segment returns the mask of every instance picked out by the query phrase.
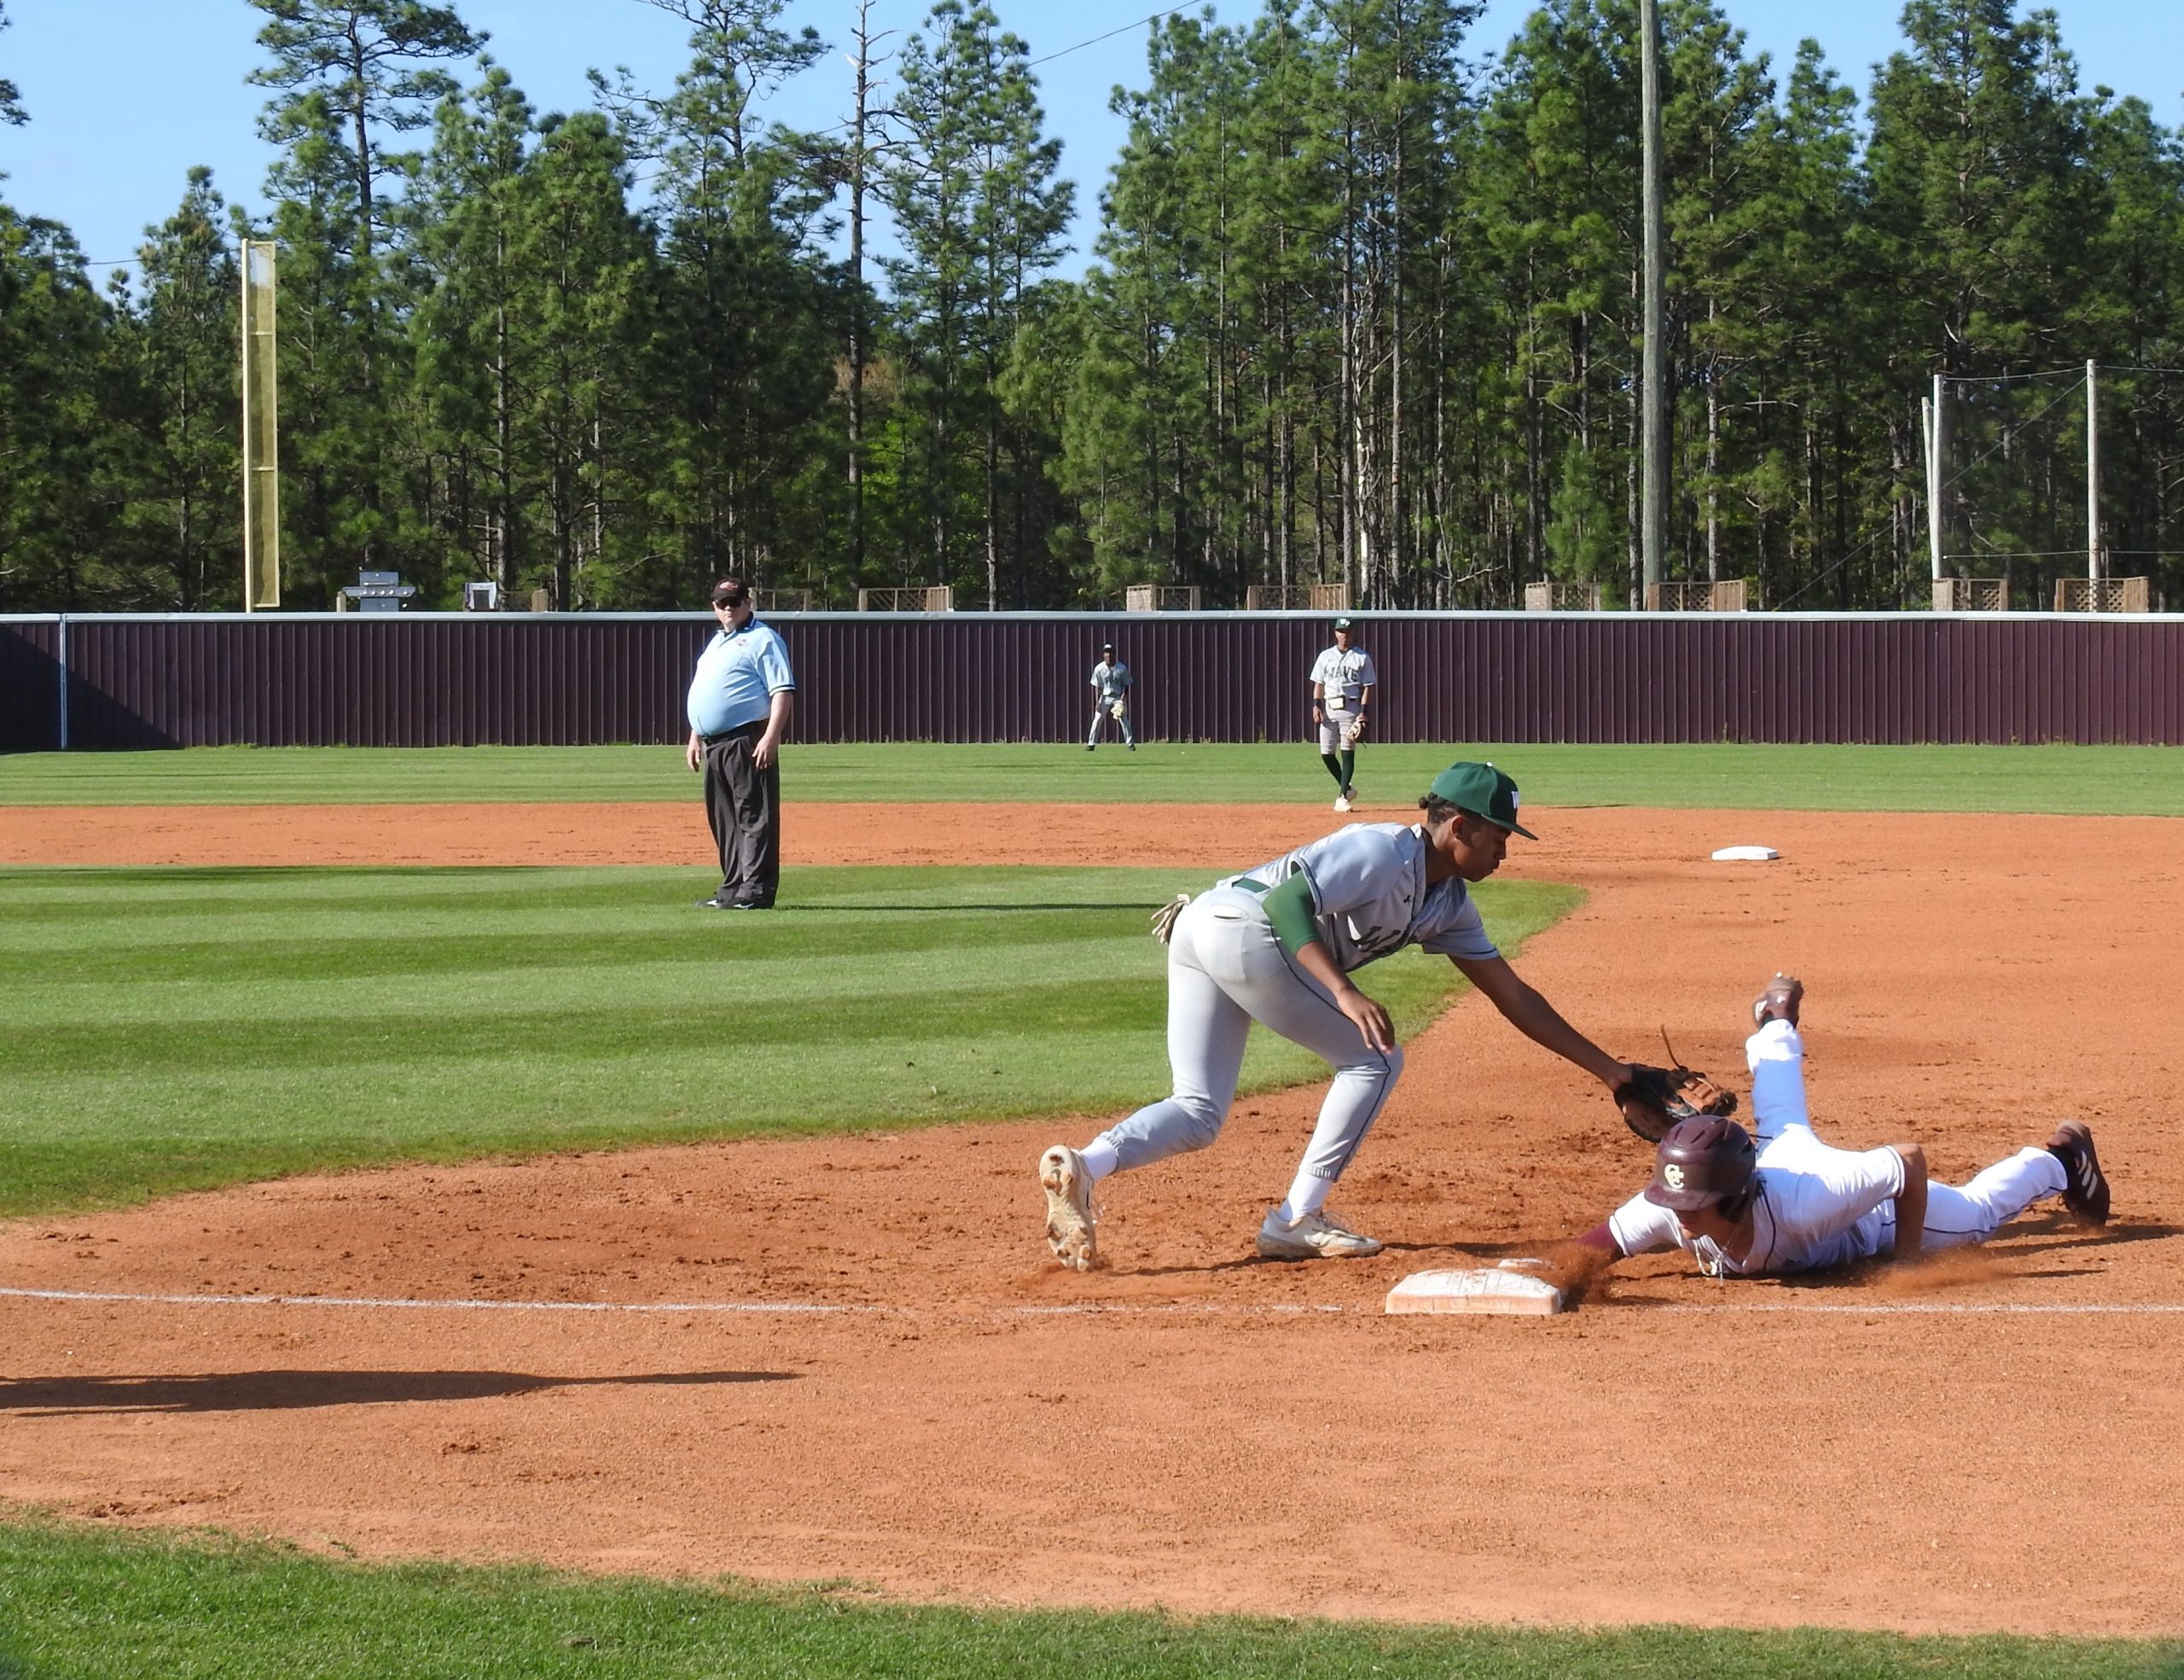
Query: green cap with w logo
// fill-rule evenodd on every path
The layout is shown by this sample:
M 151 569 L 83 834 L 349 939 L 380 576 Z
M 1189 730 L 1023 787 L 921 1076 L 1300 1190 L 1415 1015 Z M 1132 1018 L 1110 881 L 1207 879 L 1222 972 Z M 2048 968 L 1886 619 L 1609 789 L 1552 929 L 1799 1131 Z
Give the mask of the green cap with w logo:
M 1537 837 L 1519 823 L 1519 794 L 1514 780 L 1491 764 L 1466 761 L 1454 764 L 1435 778 L 1429 790 L 1432 795 L 1502 828 L 1531 840 Z

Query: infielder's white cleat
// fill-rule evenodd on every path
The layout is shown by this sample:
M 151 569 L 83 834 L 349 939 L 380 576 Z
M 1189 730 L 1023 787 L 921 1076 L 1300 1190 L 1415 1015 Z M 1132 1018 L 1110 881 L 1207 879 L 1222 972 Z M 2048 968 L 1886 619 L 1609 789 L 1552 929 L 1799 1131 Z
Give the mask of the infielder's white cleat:
M 1379 1253 L 1384 1246 L 1379 1240 L 1345 1229 L 1322 1211 L 1309 1214 L 1293 1224 L 1281 1222 L 1278 1208 L 1269 1212 L 1257 1236 L 1257 1253 L 1263 1258 L 1297 1259 L 1323 1258 L 1361 1258 Z
M 1351 799 L 1346 793 L 1339 795 L 1333 803 L 1333 808 L 1336 812 L 1347 813 L 1351 810 Z
M 1094 1199 L 1092 1177 L 1078 1151 L 1058 1144 L 1045 1151 L 1039 1161 L 1039 1179 L 1048 1200 L 1046 1233 L 1051 1250 L 1065 1266 L 1079 1270 L 1089 1270 L 1095 1259 L 1097 1210 Z

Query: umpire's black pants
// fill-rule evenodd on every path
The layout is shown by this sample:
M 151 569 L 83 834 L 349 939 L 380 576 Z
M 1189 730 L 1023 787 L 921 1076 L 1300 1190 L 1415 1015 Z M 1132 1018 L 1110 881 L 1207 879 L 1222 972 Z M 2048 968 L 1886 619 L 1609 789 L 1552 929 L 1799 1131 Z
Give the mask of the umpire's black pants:
M 779 759 L 762 771 L 753 761 L 753 749 L 766 729 L 764 721 L 705 739 L 703 777 L 709 824 L 719 853 L 723 879 L 718 900 L 770 908 L 776 896 L 780 870 L 780 793 Z

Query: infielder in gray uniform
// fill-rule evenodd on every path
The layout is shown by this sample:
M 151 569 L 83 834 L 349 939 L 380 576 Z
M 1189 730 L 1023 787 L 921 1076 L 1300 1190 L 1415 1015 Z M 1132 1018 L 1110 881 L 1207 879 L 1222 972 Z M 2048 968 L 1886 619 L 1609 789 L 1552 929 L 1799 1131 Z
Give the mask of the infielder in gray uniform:
M 1377 671 L 1370 654 L 1356 646 L 1356 627 L 1352 618 L 1345 615 L 1333 621 L 1334 644 L 1318 654 L 1310 673 L 1315 726 L 1322 761 L 1339 788 L 1333 809 L 1347 813 L 1355 801 L 1354 773 L 1356 748 L 1367 728 L 1368 713 L 1377 682 Z
M 1438 776 L 1420 803 L 1423 823 L 1356 824 L 1235 877 L 1168 911 L 1169 1044 L 1174 1091 L 1076 1149 L 1056 1144 L 1040 1158 L 1049 1245 L 1066 1266 L 1089 1270 L 1096 1256 L 1095 1186 L 1108 1176 L 1212 1143 L 1234 1100 L 1249 1026 L 1254 1019 L 1325 1059 L 1337 1070 L 1287 1198 L 1264 1218 L 1256 1241 L 1261 1256 L 1291 1259 L 1371 1255 L 1383 1245 L 1348 1229 L 1325 1210 L 1326 1199 L 1383 1108 L 1403 1065 L 1386 1010 L 1350 982 L 1350 973 L 1409 944 L 1444 955 L 1523 1033 L 1618 1090 L 1633 1072 L 1578 1032 L 1512 969 L 1487 936 L 1466 883 L 1486 880 L 1502 863 L 1510 833 L 1533 837 L 1518 823 L 1517 784 L 1492 764 L 1459 762 Z
M 1116 658 L 1114 645 L 1103 642 L 1100 659 L 1092 669 L 1089 682 L 1095 695 L 1095 707 L 1085 745 L 1087 751 L 1095 750 L 1105 724 L 1111 719 L 1119 727 L 1128 748 L 1134 753 L 1136 743 L 1130 713 L 1129 694 L 1135 679 L 1128 666 Z

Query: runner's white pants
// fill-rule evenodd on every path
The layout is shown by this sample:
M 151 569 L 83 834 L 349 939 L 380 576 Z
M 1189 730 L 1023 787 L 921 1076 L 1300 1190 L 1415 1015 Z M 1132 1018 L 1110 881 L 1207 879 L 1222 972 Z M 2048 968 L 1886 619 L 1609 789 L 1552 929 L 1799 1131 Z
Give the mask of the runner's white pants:
M 2044 1148 L 2029 1147 L 1979 1172 L 1961 1188 L 1930 1179 L 1921 1248 L 1930 1251 L 1985 1241 L 1999 1227 L 2043 1197 L 2061 1193 L 2068 1180 L 2059 1160 Z M 1803 1127 L 1812 1136 L 1802 1070 L 1802 1039 L 1796 1027 L 1786 1021 L 1769 1020 L 1747 1038 L 1747 1061 L 1753 1076 L 1754 1134 L 1763 1149 L 1781 1137 L 1787 1127 Z M 1879 1241 L 1873 1253 L 1894 1252 L 1896 1205 L 1892 1200 L 1865 1216 Z M 1770 1157 L 1786 1166 L 1797 1164 L 1793 1155 Z
M 1373 1049 L 1327 990 L 1281 948 L 1258 896 L 1244 888 L 1222 887 L 1194 898 L 1177 917 L 1169 950 L 1168 1038 L 1174 1089 L 1170 1097 L 1141 1109 L 1102 1135 L 1115 1150 L 1120 1171 L 1208 1146 L 1217 1138 L 1233 1102 L 1251 1021 L 1256 1020 L 1329 1062 L 1337 1070 L 1300 1166 L 1302 1172 L 1332 1182 L 1339 1177 L 1380 1113 L 1402 1072 L 1401 1048 L 1384 1053 Z

